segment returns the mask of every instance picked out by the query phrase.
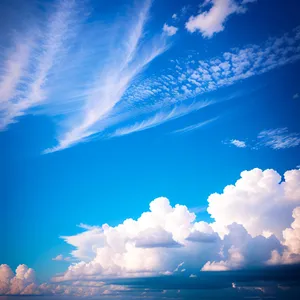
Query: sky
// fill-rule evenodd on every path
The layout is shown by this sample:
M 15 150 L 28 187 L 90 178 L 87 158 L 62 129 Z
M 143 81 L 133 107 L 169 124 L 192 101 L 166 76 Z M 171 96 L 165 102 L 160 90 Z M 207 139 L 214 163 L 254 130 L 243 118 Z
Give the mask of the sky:
M 0 4 L 0 213 L 0 299 L 38 299 L 71 299 L 75 297 L 97 299 L 223 299 L 224 295 L 231 299 L 257 298 L 298 299 L 300 282 L 300 5 L 297 0 L 163 0 L 117 0 L 112 2 L 91 0 L 2 0 Z

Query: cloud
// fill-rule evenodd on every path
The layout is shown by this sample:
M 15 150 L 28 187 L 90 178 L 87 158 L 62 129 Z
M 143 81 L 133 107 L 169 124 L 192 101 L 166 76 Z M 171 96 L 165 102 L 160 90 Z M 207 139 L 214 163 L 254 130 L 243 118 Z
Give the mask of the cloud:
M 185 127 L 184 128 L 173 131 L 173 133 L 185 133 L 196 130 L 204 126 L 217 120 L 219 118 L 217 117 L 206 121 L 195 124 Z
M 214 34 L 220 32 L 224 30 L 224 25 L 230 15 L 237 13 L 244 13 L 246 10 L 245 4 L 255 1 L 244 1 L 240 4 L 234 0 L 208 0 L 202 5 L 200 13 L 196 16 L 191 16 L 188 21 L 185 25 L 186 29 L 190 32 L 200 31 L 203 37 L 211 38 Z M 202 9 L 209 5 L 212 6 L 206 11 L 202 11 Z
M 287 128 L 279 128 L 275 129 L 271 129 L 262 131 L 258 134 L 258 138 L 259 144 L 276 150 L 280 149 L 284 149 L 294 147 L 296 147 L 300 145 L 300 134 L 298 133 L 289 133 Z
M 293 95 L 293 99 L 298 99 L 299 98 L 299 94 L 297 93 Z
M 63 132 L 58 139 L 58 145 L 45 151 L 45 153 L 53 152 L 67 148 L 73 145 L 84 141 L 98 132 L 104 130 L 110 122 L 108 118 L 112 115 L 114 110 L 122 99 L 126 91 L 136 76 L 141 73 L 148 64 L 167 49 L 166 40 L 162 37 L 154 37 L 149 40 L 145 40 L 144 28 L 148 19 L 151 1 L 147 0 L 132 14 L 137 17 L 130 16 L 131 22 L 124 23 L 119 29 L 123 32 L 118 43 L 119 47 L 111 46 L 107 45 L 107 59 L 96 72 L 95 79 L 89 84 L 89 88 L 83 91 L 83 108 L 78 115 L 76 114 L 74 118 L 66 121 L 67 129 L 64 128 Z M 121 32 L 111 32 L 110 35 L 119 35 Z
M 6 294 L 9 295 L 19 295 L 17 294 L 26 295 L 31 295 L 37 293 L 36 289 L 37 287 L 35 273 L 34 269 L 29 268 L 25 265 L 19 265 L 16 270 L 16 273 L 14 274 L 8 265 L 2 264 L 4 265 L 0 265 L 0 295 Z
M 292 170 L 285 172 L 283 180 L 275 170 L 254 170 L 241 172 L 241 178 L 233 185 L 226 186 L 221 194 L 211 194 L 208 199 L 208 211 L 212 218 L 212 222 L 196 221 L 196 214 L 190 211 L 186 206 L 177 204 L 172 206 L 167 198 L 161 197 L 152 201 L 149 206 L 149 210 L 145 212 L 137 219 L 127 219 L 116 227 L 105 224 L 98 226 L 79 225 L 84 231 L 76 235 L 62 238 L 76 249 L 70 254 L 78 261 L 71 264 L 63 274 L 58 274 L 52 278 L 52 283 L 38 284 L 33 270 L 24 265 L 18 266 L 15 275 L 7 265 L 0 265 L 0 294 L 32 294 L 88 296 L 110 294 L 118 295 L 122 289 L 116 282 L 124 278 L 137 279 L 142 277 L 179 276 L 196 279 L 192 274 L 202 271 L 224 271 L 266 267 L 271 265 L 294 264 L 300 262 L 300 170 Z
M 178 105 L 169 110 L 159 112 L 150 118 L 126 127 L 118 129 L 111 136 L 120 136 L 129 134 L 141 131 L 155 127 L 168 121 L 173 120 L 188 114 L 192 112 L 197 111 L 208 106 L 213 104 L 213 101 L 198 101 L 200 102 L 195 102 L 189 105 L 183 105 L 185 104 Z
M 230 144 L 231 144 L 239 148 L 244 148 L 246 147 L 246 143 L 243 141 L 235 139 L 231 139 L 233 140 L 230 140 Z
M 137 115 L 145 114 L 145 111 L 152 114 L 152 116 L 123 128 L 130 129 L 148 128 L 149 123 L 151 129 L 153 123 L 158 125 L 162 124 L 161 120 L 168 116 L 167 112 L 162 113 L 167 107 L 174 106 L 181 106 L 183 101 L 187 101 L 216 90 L 222 87 L 229 86 L 247 78 L 268 72 L 273 69 L 296 61 L 300 59 L 298 27 L 290 33 L 286 33 L 279 37 L 273 37 L 269 39 L 264 43 L 260 45 L 249 45 L 244 48 L 236 48 L 226 52 L 219 56 L 206 60 L 201 60 L 201 57 L 197 54 L 190 55 L 184 59 L 175 59 L 170 61 L 170 65 L 166 69 L 161 71 L 161 74 L 156 74 L 143 79 L 130 86 L 124 95 L 124 101 L 131 104 L 129 106 L 133 111 L 135 106 L 143 107 Z M 129 130 L 130 133 L 135 131 Z
M 149 211 L 142 213 L 138 220 L 128 219 L 114 227 L 107 224 L 99 226 L 83 226 L 84 232 L 68 237 L 62 237 L 67 243 L 75 247 L 72 256 L 81 262 L 72 264 L 64 274 L 52 278 L 56 282 L 72 281 L 85 278 L 92 280 L 102 280 L 106 278 L 114 278 L 152 276 L 180 272 L 184 269 L 191 274 L 200 269 L 204 271 L 246 269 L 250 267 L 258 267 L 274 264 L 283 264 L 288 261 L 282 257 L 294 257 L 293 262 L 298 262 L 298 221 L 292 221 L 298 218 L 298 207 L 300 207 L 300 170 L 292 170 L 285 172 L 283 180 L 275 170 L 266 170 L 254 169 L 250 171 L 243 171 L 239 180 L 233 185 L 226 186 L 221 194 L 216 193 L 209 196 L 207 210 L 212 219 L 211 223 L 201 221 L 196 222 L 196 214 L 190 211 L 186 206 L 177 204 L 173 207 L 167 198 L 161 197 L 150 202 Z
M 263 147 L 267 147 L 275 150 L 279 150 L 291 148 L 296 147 L 300 145 L 300 133 L 289 133 L 287 128 L 278 128 L 274 129 L 271 129 L 260 131 L 255 140 L 252 141 L 252 143 L 247 143 L 243 141 L 237 139 L 233 139 L 229 141 L 225 141 L 224 144 L 232 144 L 239 148 L 252 147 L 250 148 L 256 150 Z
M 176 34 L 178 30 L 178 28 L 173 26 L 170 26 L 166 24 L 164 24 L 163 29 L 163 30 L 168 36 L 172 36 Z
M 223 271 L 251 267 L 255 267 L 263 265 L 270 258 L 272 251 L 282 252 L 283 247 L 275 236 L 273 236 L 266 238 L 260 235 L 253 238 L 241 224 L 233 223 L 227 227 L 229 232 L 228 234 L 224 236 L 222 251 L 222 261 L 209 261 L 202 267 L 201 271 Z
M 70 257 L 65 257 L 61 254 L 60 254 L 55 257 L 51 259 L 54 261 L 64 261 L 68 262 L 72 261 L 72 258 Z
M 52 13 L 46 16 L 46 24 L 43 24 L 43 28 L 33 28 L 17 35 L 13 42 L 12 51 L 7 51 L 8 54 L 4 62 L 3 69 L 1 76 L 0 90 L 1 94 L 0 109 L 1 120 L 0 123 L 0 129 L 3 130 L 11 123 L 15 123 L 17 118 L 27 113 L 29 109 L 40 105 L 48 99 L 50 74 L 53 78 L 55 66 L 67 52 L 67 43 L 70 37 L 74 32 L 76 27 L 74 24 L 78 22 L 78 8 L 74 1 L 70 0 L 61 0 L 56 3 L 52 9 Z
M 239 180 L 233 185 L 226 186 L 221 194 L 215 193 L 209 196 L 208 201 L 209 204 L 207 210 L 214 220 L 212 226 L 220 235 L 228 232 L 226 227 L 234 222 L 242 224 L 249 233 L 254 237 L 263 234 L 268 231 L 276 235 L 278 239 L 282 239 L 282 230 L 288 227 L 292 221 L 292 210 L 300 204 L 300 170 L 292 170 L 285 172 L 283 179 L 276 171 L 271 169 L 263 171 L 257 168 L 250 171 L 243 171 Z

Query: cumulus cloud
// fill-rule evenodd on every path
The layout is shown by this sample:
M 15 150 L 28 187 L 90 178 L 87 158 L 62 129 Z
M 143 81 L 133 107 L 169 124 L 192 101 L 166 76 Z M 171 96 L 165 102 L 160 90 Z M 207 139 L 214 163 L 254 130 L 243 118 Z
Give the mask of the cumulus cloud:
M 103 282 L 108 278 L 138 277 L 179 274 L 195 274 L 200 271 L 215 271 L 234 270 L 278 264 L 292 264 L 300 261 L 300 170 L 292 170 L 285 172 L 283 179 L 275 170 L 254 169 L 250 171 L 243 171 L 235 184 L 225 187 L 222 193 L 209 195 L 207 212 L 212 216 L 212 222 L 196 221 L 196 214 L 190 211 L 186 206 L 177 204 L 173 207 L 167 198 L 161 197 L 152 201 L 149 206 L 149 211 L 144 212 L 137 220 L 129 219 L 114 227 L 107 224 L 99 226 L 80 225 L 84 232 L 72 236 L 62 237 L 66 242 L 76 248 L 72 252 L 73 262 L 64 273 L 53 277 L 51 284 L 37 284 L 33 270 L 24 265 L 19 266 L 14 274 L 7 265 L 0 265 L 0 294 L 49 294 L 90 295 L 108 293 L 115 288 L 106 286 Z M 64 256 L 58 255 L 54 260 L 65 260 Z
M 15 275 L 7 265 L 0 265 L 0 294 L 50 294 L 89 295 L 110 293 L 119 287 L 107 287 L 106 278 L 114 278 L 156 276 L 186 274 L 195 280 L 198 271 L 216 271 L 235 270 L 272 265 L 291 264 L 300 262 L 300 170 L 292 170 L 285 172 L 283 178 L 274 170 L 253 169 L 249 171 L 243 171 L 235 184 L 226 186 L 222 193 L 209 195 L 207 212 L 212 216 L 212 222 L 196 221 L 196 214 L 183 205 L 172 205 L 166 197 L 157 198 L 150 203 L 148 211 L 144 212 L 137 220 L 127 219 L 116 227 L 105 224 L 99 226 L 79 225 L 84 231 L 76 235 L 62 238 L 76 249 L 71 253 L 75 261 L 68 268 L 65 273 L 53 277 L 51 284 L 37 285 L 34 271 L 24 265 L 18 266 Z M 56 259 L 61 260 L 64 256 L 58 255 Z
M 300 204 L 300 192 L 299 188 L 300 182 L 300 170 L 292 170 L 285 172 L 283 179 L 276 171 L 271 169 L 263 171 L 257 168 L 250 171 L 243 171 L 239 180 L 233 185 L 226 186 L 221 194 L 215 193 L 209 196 L 208 201 L 208 212 L 214 220 L 212 225 L 215 230 L 221 234 L 228 232 L 226 227 L 234 222 L 242 224 L 245 228 L 253 237 L 264 234 L 264 232 L 270 232 L 276 235 L 280 240 L 282 237 L 282 230 L 288 227 L 292 221 L 292 210 Z
M 166 24 L 164 24 L 163 29 L 163 30 L 168 36 L 172 36 L 176 34 L 178 30 L 178 28 L 173 26 L 170 26 Z
M 4 265 L 0 265 L 0 295 L 6 294 L 9 295 L 16 295 L 20 294 L 25 295 L 31 295 L 37 293 L 37 287 L 35 273 L 34 269 L 29 268 L 25 265 L 19 265 L 16 270 L 15 275 L 12 271 L 8 265 L 2 264 Z
M 246 147 L 246 143 L 243 141 L 236 139 L 232 139 L 231 141 L 230 139 L 230 144 L 231 144 L 239 148 L 244 148 Z
M 192 273 L 200 269 L 204 271 L 242 269 L 251 266 L 260 266 L 277 263 L 284 264 L 283 255 L 296 256 L 299 249 L 298 230 L 298 207 L 300 203 L 300 170 L 292 170 L 285 172 L 283 179 L 275 170 L 266 170 L 254 169 L 250 171 L 243 171 L 235 184 L 227 186 L 221 194 L 216 193 L 209 196 L 207 210 L 213 221 L 209 223 L 201 221 L 196 222 L 196 215 L 185 206 L 177 204 L 173 207 L 167 198 L 161 197 L 150 202 L 149 211 L 143 213 L 137 220 L 129 219 L 114 227 L 105 224 L 101 226 L 82 226 L 85 231 L 76 235 L 62 238 L 68 243 L 76 248 L 72 253 L 73 257 L 82 261 L 71 265 L 65 273 L 52 279 L 58 282 L 86 278 L 99 280 L 108 277 L 131 277 L 150 276 L 180 272 L 184 269 Z
M 68 262 L 72 261 L 72 258 L 70 257 L 66 257 L 61 254 L 60 254 L 55 257 L 51 259 L 54 261 L 64 261 Z
M 191 16 L 188 21 L 185 25 L 187 30 L 192 33 L 198 30 L 202 33 L 203 37 L 211 38 L 214 34 L 220 32 L 224 30 L 224 25 L 230 15 L 237 13 L 244 13 L 246 10 L 245 4 L 255 1 L 249 0 L 244 1 L 240 4 L 235 0 L 207 0 L 201 5 L 201 9 L 200 13 L 196 16 Z M 211 6 L 209 10 L 203 11 L 206 6 Z

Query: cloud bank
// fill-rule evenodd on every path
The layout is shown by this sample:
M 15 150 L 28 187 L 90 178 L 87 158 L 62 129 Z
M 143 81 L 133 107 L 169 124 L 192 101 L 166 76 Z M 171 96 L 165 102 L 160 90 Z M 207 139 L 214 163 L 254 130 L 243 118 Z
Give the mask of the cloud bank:
M 65 272 L 52 278 L 52 283 L 40 285 L 37 284 L 34 271 L 24 265 L 18 266 L 15 275 L 7 265 L 0 265 L 0 294 L 16 294 L 65 293 L 82 295 L 92 293 L 90 289 L 86 289 L 86 285 L 92 285 L 94 293 L 105 293 L 108 278 L 137 278 L 155 276 L 185 275 L 189 278 L 197 278 L 201 271 L 222 271 L 237 270 L 275 265 L 295 264 L 300 262 L 300 170 L 292 170 L 285 172 L 283 178 L 274 170 L 253 169 L 249 171 L 243 171 L 235 184 L 226 186 L 221 194 L 215 193 L 209 196 L 207 212 L 211 215 L 212 222 L 196 221 L 196 214 L 183 205 L 177 204 L 173 207 L 167 198 L 161 197 L 152 201 L 149 206 L 149 211 L 144 212 L 137 220 L 127 219 L 116 227 L 105 224 L 97 226 L 80 225 L 84 232 L 75 235 L 62 237 L 67 243 L 75 248 L 72 252 L 73 261 Z M 54 260 L 62 260 L 65 256 L 59 255 Z M 85 286 L 79 290 L 77 285 Z M 117 286 L 110 289 L 118 290 Z
M 285 172 L 283 179 L 274 169 L 266 170 L 254 169 L 250 171 L 243 171 L 239 180 L 233 185 L 226 186 L 221 194 L 216 193 L 209 196 L 207 210 L 213 221 L 209 223 L 202 221 L 196 222 L 196 215 L 185 206 L 177 204 L 173 207 L 167 198 L 161 197 L 154 200 L 150 203 L 149 211 L 145 212 L 136 220 L 128 219 L 118 226 L 112 227 L 107 224 L 88 228 L 83 232 L 76 235 L 62 238 L 69 244 L 75 247 L 72 256 L 81 261 L 70 266 L 63 276 L 54 277 L 56 281 L 73 280 L 87 276 L 91 278 L 152 276 L 162 274 L 175 274 L 179 271 L 178 266 L 184 263 L 185 272 L 192 274 L 196 271 L 245 269 L 249 266 L 263 266 L 279 263 L 294 263 L 299 261 L 299 234 L 300 170 L 292 170 Z

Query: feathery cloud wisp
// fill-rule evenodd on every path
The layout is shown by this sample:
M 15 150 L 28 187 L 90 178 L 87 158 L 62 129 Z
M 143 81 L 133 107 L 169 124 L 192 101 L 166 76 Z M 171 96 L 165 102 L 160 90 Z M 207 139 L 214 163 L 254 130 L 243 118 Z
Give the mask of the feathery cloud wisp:
M 0 129 L 4 129 L 10 124 L 16 122 L 16 118 L 25 114 L 27 110 L 44 102 L 47 98 L 47 90 L 48 80 L 55 64 L 67 52 L 66 43 L 73 32 L 75 20 L 77 18 L 75 1 L 71 0 L 61 0 L 53 9 L 54 13 L 47 16 L 47 23 L 44 28 L 31 29 L 30 32 L 25 34 L 25 38 L 16 38 L 14 42 L 16 50 L 9 55 L 4 63 L 2 78 L 0 85 L 1 95 L 1 104 L 0 108 L 1 118 Z

